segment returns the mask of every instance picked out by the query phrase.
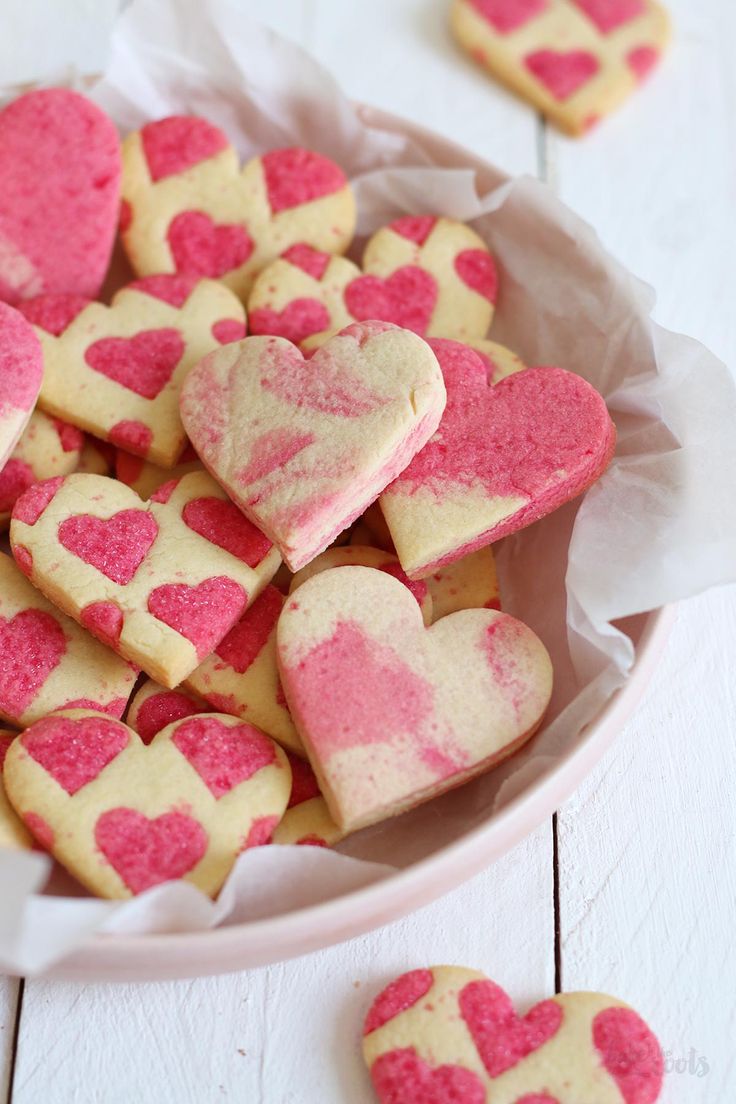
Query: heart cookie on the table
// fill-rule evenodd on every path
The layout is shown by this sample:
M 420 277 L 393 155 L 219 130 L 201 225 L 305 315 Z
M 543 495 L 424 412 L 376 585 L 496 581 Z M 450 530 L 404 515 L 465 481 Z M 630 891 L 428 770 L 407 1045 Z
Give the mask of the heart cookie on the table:
M 0 848 L 25 849 L 31 848 L 33 844 L 33 838 L 30 833 L 25 827 L 6 797 L 2 773 L 4 761 L 8 749 L 18 733 L 0 728 Z
M 219 278 L 245 299 L 258 272 L 292 246 L 303 243 L 324 252 L 343 253 L 351 242 L 355 225 L 355 204 L 352 191 L 341 168 L 319 153 L 301 148 L 276 149 L 255 158 L 240 168 L 237 153 L 221 130 L 204 119 L 193 116 L 173 116 L 150 123 L 127 137 L 123 144 L 123 216 L 121 223 L 122 241 L 134 270 L 142 275 L 161 272 L 179 272 Z
M 137 675 L 130 666 L 63 614 L 23 577 L 22 572 L 9 556 L 0 552 L 0 718 L 19 726 L 29 725 L 53 710 L 75 706 L 99 709 L 115 717 L 122 716 Z
M 344 302 L 344 292 L 347 285 L 361 274 L 357 265 L 343 257 L 315 250 L 303 243 L 292 247 L 259 274 L 248 297 L 249 333 L 256 335 L 270 335 L 281 336 L 297 344 L 317 333 L 336 332 L 348 325 L 353 320 Z
M 191 366 L 220 343 L 245 336 L 245 311 L 236 296 L 218 282 L 189 276 L 158 275 L 138 280 L 117 291 L 109 307 L 99 303 L 88 303 L 77 297 L 43 297 L 22 306 L 26 317 L 35 324 L 44 353 L 44 377 L 39 400 L 42 408 L 128 451 L 169 468 L 176 463 L 187 442 L 179 414 L 180 388 Z
M 9 522 L 13 507 L 18 497 L 33 484 L 54 476 L 65 475 L 77 470 L 85 442 L 85 435 L 74 426 L 51 417 L 36 408 L 11 455 L 0 471 L 0 530 L 4 529 Z
M 656 65 L 671 35 L 668 13 L 658 0 L 454 0 L 450 21 L 457 41 L 490 73 L 529 102 L 566 132 L 576 136 L 584 133 L 627 98 Z
M 350 543 L 350 545 L 330 548 L 321 554 L 294 575 L 290 583 L 290 593 L 294 593 L 302 584 L 315 575 L 334 568 L 345 566 L 361 566 L 383 571 L 401 581 L 413 594 L 420 607 L 425 624 L 430 625 L 433 619 L 433 607 L 432 598 L 427 583 L 423 581 L 414 582 L 408 579 L 395 555 L 374 547 Z
M 45 293 L 74 293 L 94 298 L 100 290 L 109 261 L 118 220 L 121 166 L 120 143 L 113 123 L 94 103 L 69 89 L 51 88 L 26 93 L 0 112 L 0 297 L 10 303 Z
M 8 749 L 3 773 L 8 797 L 25 824 L 62 865 L 97 896 L 125 899 L 171 879 L 184 879 L 210 895 L 216 895 L 240 852 L 247 848 L 268 842 L 286 807 L 292 783 L 287 757 L 276 744 L 253 726 L 216 713 L 182 719 L 159 732 L 147 747 L 129 726 L 98 713 L 74 709 L 50 716 L 29 727 Z
M 201 459 L 244 512 L 275 542 L 291 570 L 300 569 L 328 546 L 404 468 L 437 428 L 445 403 L 445 389 L 436 357 L 426 343 L 414 334 L 383 322 L 350 325 L 307 361 L 294 345 L 279 337 L 254 337 L 210 354 L 190 371 L 181 393 L 181 415 L 187 433 Z
M 533 632 L 517 620 L 493 610 L 464 610 L 425 628 L 419 606 L 405 585 L 383 572 L 363 567 L 341 567 L 312 577 L 288 599 L 277 626 L 277 647 L 282 683 L 292 715 L 335 821 L 347 832 L 403 812 L 484 772 L 521 747 L 539 726 L 551 695 L 552 671 L 548 653 Z
M 403 974 L 380 993 L 371 1006 L 364 1023 L 363 1052 L 380 1104 L 637 1104 L 655 1104 L 663 1083 L 663 1055 L 656 1037 L 638 1013 L 617 998 L 594 992 L 562 993 L 538 1003 L 523 1018 L 517 1014 L 508 995 L 495 983 L 475 970 L 451 966 L 436 966 Z
M 128 724 L 140 737 L 145 744 L 149 744 L 157 733 L 170 724 L 190 716 L 211 711 L 203 700 L 188 692 L 182 687 L 167 689 L 150 679 L 143 682 L 130 701 L 126 720 Z
M 214 650 L 185 680 L 185 686 L 206 701 L 212 709 L 239 717 L 254 724 L 286 748 L 303 756 L 305 752 L 288 710 L 281 685 L 276 658 L 276 626 L 285 601 L 284 597 L 274 586 L 268 585 L 228 634 L 217 644 Z
M 18 442 L 32 414 L 41 386 L 43 374 L 43 360 L 41 346 L 32 328 L 19 312 L 0 301 L 0 469 L 6 463 Z
M 607 468 L 615 449 L 616 431 L 600 394 L 578 375 L 553 367 L 532 368 L 510 375 L 492 387 L 486 366 L 476 352 L 456 342 L 431 341 L 442 369 L 449 398 L 438 432 L 379 499 L 403 569 L 412 578 L 421 578 L 479 548 L 540 519 L 590 487 Z
M 287 810 L 273 834 L 272 843 L 282 845 L 306 845 L 330 847 L 342 840 L 345 835 L 335 823 L 323 798 L 315 775 L 309 763 L 292 755 L 289 759 L 292 773 L 292 788 Z
M 215 647 L 269 581 L 279 565 L 279 556 L 269 541 L 239 512 L 209 475 L 195 472 L 161 487 L 147 504 L 122 483 L 102 476 L 76 475 L 35 485 L 16 502 L 10 532 L 13 555 L 34 584 L 57 605 L 105 643 L 169 688 L 177 686 Z

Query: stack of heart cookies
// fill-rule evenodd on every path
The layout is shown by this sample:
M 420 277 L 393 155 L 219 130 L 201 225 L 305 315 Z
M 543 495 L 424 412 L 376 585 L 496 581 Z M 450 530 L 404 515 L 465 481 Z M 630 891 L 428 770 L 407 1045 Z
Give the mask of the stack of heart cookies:
M 269 150 L 242 165 L 226 134 L 205 119 L 180 115 L 149 123 L 120 142 L 112 123 L 95 105 L 72 91 L 51 89 L 22 96 L 0 114 L 0 238 L 0 524 L 9 522 L 11 557 L 0 553 L 0 708 L 4 788 L 0 793 L 0 844 L 45 848 L 93 893 L 119 899 L 179 877 L 215 895 L 242 850 L 267 843 L 333 846 L 350 833 L 406 811 L 490 769 L 521 747 L 538 730 L 552 693 L 552 668 L 545 646 L 530 628 L 503 612 L 492 551 L 495 542 L 544 517 L 591 486 L 611 462 L 616 434 L 602 398 L 582 377 L 560 367 L 529 367 L 489 335 L 502 280 L 487 242 L 470 227 L 436 213 L 412 212 L 377 231 L 354 260 L 355 200 L 343 169 L 318 152 L 301 148 Z M 135 276 L 106 302 L 99 299 L 117 230 Z

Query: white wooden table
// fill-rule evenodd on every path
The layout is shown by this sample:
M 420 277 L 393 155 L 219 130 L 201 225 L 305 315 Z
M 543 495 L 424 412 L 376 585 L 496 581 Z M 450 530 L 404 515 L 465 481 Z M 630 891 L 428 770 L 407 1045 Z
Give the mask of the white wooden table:
M 663 1100 L 669 1104 L 728 1104 L 736 1099 L 736 860 L 733 847 L 736 822 L 736 699 L 731 660 L 736 629 L 736 593 L 730 588 L 682 604 L 669 647 L 643 704 L 603 763 L 558 814 L 506 858 L 445 899 L 384 930 L 310 957 L 251 973 L 189 982 L 122 986 L 0 981 L 0 1091 L 16 1104 L 118 1103 L 204 1104 L 225 1099 L 252 1104 L 365 1104 L 373 1099 L 357 1054 L 361 1017 L 374 992 L 396 973 L 425 963 L 452 962 L 485 969 L 523 1006 L 561 987 L 603 989 L 630 1001 L 652 1024 L 663 1044 L 670 1072 Z M 350 94 L 441 131 L 509 170 L 541 175 L 598 230 L 607 247 L 659 290 L 658 319 L 668 326 L 698 336 L 723 358 L 736 365 L 734 257 L 736 253 L 736 89 L 732 51 L 736 38 L 736 6 L 729 0 L 669 0 L 677 26 L 677 45 L 661 73 L 631 107 L 580 144 L 547 132 L 533 114 L 486 80 L 453 46 L 445 29 L 446 0 L 249 0 L 248 10 L 302 43 L 330 67 Z M 42 77 L 70 60 L 91 71 L 100 65 L 115 0 L 4 0 L 0 16 L 2 83 Z

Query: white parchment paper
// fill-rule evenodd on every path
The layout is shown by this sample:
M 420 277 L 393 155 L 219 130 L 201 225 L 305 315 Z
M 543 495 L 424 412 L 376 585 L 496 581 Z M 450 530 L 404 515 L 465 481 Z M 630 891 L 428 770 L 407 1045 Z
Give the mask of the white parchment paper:
M 530 364 L 553 363 L 579 373 L 604 393 L 618 427 L 617 457 L 606 475 L 584 498 L 498 545 L 504 608 L 534 627 L 554 659 L 555 689 L 546 727 L 525 750 L 499 769 L 403 817 L 360 833 L 341 846 L 342 855 L 312 848 L 260 848 L 242 855 L 216 903 L 184 883 L 158 887 L 125 904 L 86 899 L 67 876 L 55 871 L 48 883 L 49 860 L 37 854 L 0 852 L 0 967 L 12 972 L 38 974 L 77 947 L 94 931 L 136 933 L 193 930 L 273 916 L 365 886 L 436 851 L 491 816 L 575 747 L 582 731 L 626 678 L 634 658 L 634 640 L 609 624 L 736 578 L 736 498 L 721 491 L 736 486 L 736 391 L 726 368 L 700 345 L 652 324 L 653 293 L 603 251 L 593 231 L 536 181 L 487 170 L 480 177 L 454 160 L 451 168 L 437 166 L 431 140 L 369 125 L 316 62 L 293 45 L 248 20 L 237 0 L 135 0 L 118 22 L 108 71 L 91 92 L 124 132 L 170 113 L 199 113 L 223 127 L 245 159 L 265 149 L 292 144 L 309 145 L 338 160 L 355 180 L 362 236 L 403 213 L 439 213 L 470 221 L 495 252 L 501 272 L 501 295 L 491 337 L 509 344 Z M 636 618 L 626 625 L 635 638 Z

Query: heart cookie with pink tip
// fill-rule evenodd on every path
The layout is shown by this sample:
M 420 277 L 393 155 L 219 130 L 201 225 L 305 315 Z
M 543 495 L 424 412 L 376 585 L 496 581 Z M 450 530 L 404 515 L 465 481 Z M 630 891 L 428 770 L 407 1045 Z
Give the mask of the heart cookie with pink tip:
M 175 464 L 187 443 L 178 408 L 181 385 L 192 365 L 221 342 L 240 339 L 245 335 L 245 311 L 236 296 L 218 282 L 190 276 L 157 275 L 138 280 L 117 291 L 109 307 L 74 297 L 46 297 L 30 301 L 21 308 L 35 325 L 44 353 L 44 377 L 39 400 L 42 409 L 130 452 L 169 468 Z
M 594 992 L 562 993 L 538 1003 L 524 1017 L 518 1015 L 507 993 L 478 971 L 452 966 L 436 966 L 403 974 L 380 993 L 369 1010 L 364 1023 L 363 1054 L 380 1104 L 639 1104 L 654 1104 L 661 1092 L 664 1066 L 662 1051 L 656 1037 L 638 1013 L 617 998 Z
M 657 64 L 670 36 L 669 16 L 658 0 L 454 0 L 450 20 L 456 40 L 491 74 L 529 102 L 567 133 L 579 136 L 622 103 Z
M 187 434 L 203 462 L 251 520 L 274 541 L 291 570 L 298 570 L 326 548 L 408 464 L 436 430 L 445 404 L 445 389 L 436 357 L 422 338 L 384 322 L 353 324 L 333 338 L 308 361 L 294 345 L 279 337 L 254 337 L 210 354 L 189 373 L 181 393 L 181 415 Z
M 291 789 L 291 773 L 285 754 L 260 731 L 233 718 L 211 713 L 184 719 L 162 729 L 147 747 L 127 725 L 95 712 L 73 710 L 49 716 L 27 729 L 8 749 L 4 769 L 5 789 L 15 810 L 37 838 L 79 881 L 101 897 L 126 899 L 170 879 L 184 879 L 210 895 L 217 893 L 239 854 L 246 848 L 268 842 L 286 807 Z
M 72 293 L 92 297 L 98 294 L 107 269 L 118 220 L 121 167 L 120 145 L 114 123 L 90 100 L 66 88 L 48 88 L 20 96 L 0 112 L 0 299 L 12 303 L 45 293 Z
M 268 540 L 230 502 L 220 487 L 205 473 L 192 473 L 159 489 L 147 504 L 125 485 L 103 476 L 75 475 L 35 485 L 16 502 L 10 533 L 14 556 L 33 583 L 57 605 L 105 643 L 167 687 L 175 687 L 212 651 L 274 574 L 281 560 Z
M 254 158 L 240 168 L 237 153 L 221 130 L 206 120 L 195 116 L 173 116 L 150 123 L 127 137 L 123 144 L 123 199 L 122 240 L 134 270 L 142 275 L 177 272 L 219 278 L 244 299 L 256 274 L 290 247 L 302 243 L 329 254 L 345 252 L 353 236 L 356 215 L 353 195 L 344 173 L 333 161 L 314 151 L 301 148 L 276 149 Z
M 400 560 L 410 578 L 422 578 L 469 553 L 545 516 L 592 485 L 606 469 L 615 449 L 616 432 L 601 395 L 581 377 L 558 368 L 542 367 L 514 373 L 491 386 L 486 365 L 472 349 L 455 342 L 437 340 L 431 343 L 441 365 L 448 394 L 447 405 L 438 432 L 382 495 L 379 502 Z
M 122 715 L 134 685 L 136 673 L 131 666 L 92 637 L 58 609 L 30 584 L 10 557 L 0 552 L 0 718 L 19 726 L 29 725 L 54 710 L 76 706 L 99 709 L 115 717 Z
M 533 632 L 517 620 L 493 610 L 465 610 L 446 617 L 426 629 L 417 602 L 405 586 L 384 572 L 362 567 L 341 567 L 312 577 L 288 599 L 278 624 L 277 644 L 282 683 L 291 712 L 333 817 L 343 831 L 351 831 L 401 813 L 486 771 L 523 745 L 539 726 L 551 695 L 552 673 L 548 653 Z
M 32 328 L 19 312 L 0 301 L 0 469 L 10 457 L 30 418 L 40 391 L 43 374 L 43 360 L 41 346 Z
M 33 413 L 11 456 L 0 470 L 0 530 L 7 528 L 13 507 L 18 497 L 33 484 L 52 477 L 65 475 L 77 470 L 85 443 L 85 436 L 80 430 L 69 424 L 53 418 L 36 409 Z

